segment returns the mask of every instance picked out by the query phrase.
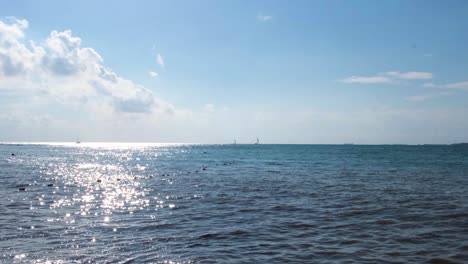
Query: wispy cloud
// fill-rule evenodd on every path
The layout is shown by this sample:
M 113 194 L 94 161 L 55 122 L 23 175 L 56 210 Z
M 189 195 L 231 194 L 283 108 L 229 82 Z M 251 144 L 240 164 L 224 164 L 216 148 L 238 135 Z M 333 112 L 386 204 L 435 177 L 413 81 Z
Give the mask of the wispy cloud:
M 385 75 L 390 76 L 397 79 L 410 80 L 425 80 L 432 79 L 433 77 L 432 73 L 428 72 L 405 72 L 393 71 L 389 71 L 391 72 L 386 72 Z
M 414 102 L 424 101 L 428 100 L 434 97 L 434 95 L 432 94 L 428 94 L 424 95 L 418 95 L 406 97 L 405 100 L 410 101 L 416 101 Z
M 410 96 L 405 98 L 405 100 L 409 101 L 418 102 L 426 101 L 431 99 L 439 97 L 452 95 L 454 93 L 448 92 L 444 92 L 440 93 L 429 94 Z
M 369 84 L 384 83 L 388 83 L 391 81 L 390 78 L 383 76 L 352 76 L 348 78 L 346 78 L 341 80 L 341 82 L 346 83 L 352 83 Z
M 346 83 L 372 84 L 387 83 L 396 83 L 400 80 L 425 80 L 432 79 L 433 75 L 429 72 L 407 72 L 391 71 L 386 72 L 371 76 L 353 76 L 340 80 L 341 82 Z
M 147 73 L 152 77 L 157 77 L 158 75 L 158 73 L 154 71 L 151 70 Z
M 158 53 L 156 59 L 159 66 L 163 69 L 165 68 L 165 63 L 163 57 L 162 58 L 161 54 Z
M 425 83 L 421 86 L 428 88 L 436 88 L 436 85 L 435 84 L 431 82 L 432 83 Z
M 430 88 L 438 88 L 453 89 L 464 90 L 468 90 L 468 81 L 463 81 L 465 82 L 459 82 L 442 84 L 428 83 L 423 84 L 423 87 Z
M 273 17 L 271 15 L 267 15 L 260 13 L 257 16 L 257 20 L 261 22 L 266 22 L 272 20 Z
M 444 85 L 445 88 L 454 89 L 459 89 L 468 90 L 468 81 L 464 81 L 466 82 L 449 83 Z

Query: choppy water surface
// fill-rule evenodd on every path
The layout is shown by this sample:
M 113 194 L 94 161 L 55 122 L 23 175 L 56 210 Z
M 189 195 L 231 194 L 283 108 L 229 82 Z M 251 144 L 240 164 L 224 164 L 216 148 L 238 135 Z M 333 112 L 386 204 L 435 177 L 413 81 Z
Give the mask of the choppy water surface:
M 2 144 L 0 148 L 0 263 L 240 263 L 273 263 L 298 262 L 321 263 L 416 263 L 468 263 L 468 148 L 461 146 L 379 146 L 275 145 L 180 145 L 82 144 L 30 145 Z

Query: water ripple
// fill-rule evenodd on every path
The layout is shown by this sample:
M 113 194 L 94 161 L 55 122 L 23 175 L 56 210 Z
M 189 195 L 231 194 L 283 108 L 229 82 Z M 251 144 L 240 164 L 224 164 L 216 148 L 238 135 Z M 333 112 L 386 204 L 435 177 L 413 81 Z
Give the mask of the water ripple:
M 53 144 L 27 145 L 0 145 L 0 191 L 4 198 L 0 202 L 0 263 L 9 263 L 286 263 L 466 263 L 468 259 L 468 190 L 468 149 L 448 146 L 367 146 L 235 145 L 99 144 Z

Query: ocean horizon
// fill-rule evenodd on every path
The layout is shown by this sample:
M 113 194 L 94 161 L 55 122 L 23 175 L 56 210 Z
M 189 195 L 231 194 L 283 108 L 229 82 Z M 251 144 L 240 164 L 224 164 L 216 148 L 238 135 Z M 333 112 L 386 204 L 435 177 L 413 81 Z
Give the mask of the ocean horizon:
M 125 145 L 155 146 L 170 145 L 256 145 L 255 142 L 238 142 L 234 143 L 230 142 L 209 143 L 197 142 L 156 142 L 134 141 L 81 141 L 78 143 L 75 141 L 0 141 L 0 145 L 59 145 L 70 146 L 93 145 Z M 388 145 L 416 146 L 433 145 L 440 146 L 461 145 L 468 144 L 467 142 L 439 143 L 280 143 L 276 142 L 272 143 L 266 142 L 268 143 L 258 143 L 258 145 L 340 145 L 374 146 L 390 146 Z

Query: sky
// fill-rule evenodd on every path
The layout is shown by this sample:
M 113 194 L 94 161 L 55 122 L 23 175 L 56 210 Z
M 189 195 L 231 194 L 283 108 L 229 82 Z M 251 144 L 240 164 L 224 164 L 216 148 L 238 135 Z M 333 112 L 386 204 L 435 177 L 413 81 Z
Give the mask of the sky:
M 0 1 L 0 141 L 53 141 L 146 142 L 217 143 L 252 143 L 259 137 L 261 143 L 326 144 L 354 143 L 359 144 L 442 144 L 468 141 L 468 1 L 408 1 L 404 0 L 386 1 L 205 1 L 19 1 Z

